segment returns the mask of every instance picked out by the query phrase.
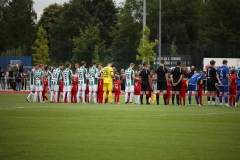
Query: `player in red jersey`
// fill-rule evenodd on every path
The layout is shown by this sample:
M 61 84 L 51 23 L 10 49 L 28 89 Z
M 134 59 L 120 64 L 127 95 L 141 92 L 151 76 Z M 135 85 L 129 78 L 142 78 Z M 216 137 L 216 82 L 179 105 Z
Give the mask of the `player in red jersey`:
M 78 85 L 78 78 L 76 77 L 75 76 L 72 80 L 72 84 L 71 99 L 72 104 L 73 103 L 77 103 L 77 99 Z
M 181 86 L 181 88 L 179 93 L 180 99 L 180 105 L 185 105 L 186 99 L 187 84 L 185 80 L 184 79 L 183 77 L 181 81 L 180 80 Z
M 119 76 L 117 75 L 115 76 L 114 87 L 115 97 L 114 102 L 117 104 L 119 104 L 119 100 L 121 91 L 121 82 L 119 80 Z
M 167 86 L 167 104 L 169 105 L 170 100 L 171 96 L 172 84 L 169 82 L 172 80 L 169 79 Z
M 48 87 L 48 82 L 47 77 L 44 77 L 43 84 L 43 92 L 42 93 L 43 101 L 46 100 L 48 101 L 48 99 L 45 94 L 47 93 Z
M 63 80 L 60 80 L 59 89 L 58 94 L 58 98 L 57 102 L 59 103 L 60 95 L 62 96 L 63 90 Z M 64 103 L 64 102 L 63 101 L 63 103 Z
M 140 100 L 141 85 L 141 81 L 139 80 L 135 80 L 134 83 L 134 90 L 135 100 L 135 104 L 140 104 L 139 100 Z M 137 75 L 134 77 L 139 77 Z
M 86 85 L 85 98 L 85 102 L 88 103 L 86 102 L 90 103 L 89 100 L 89 96 L 88 98 L 89 92 L 89 79 L 87 79 L 87 84 L 86 82 L 87 87 Z
M 231 70 L 230 83 L 230 87 L 229 85 L 230 92 L 229 103 L 230 103 L 229 105 L 231 106 L 235 106 L 235 100 L 237 91 L 236 82 L 237 78 L 236 75 L 236 70 L 234 69 Z
M 204 84 L 203 82 L 201 85 L 199 80 L 198 85 L 198 94 L 199 104 L 203 105 L 202 102 L 202 95 Z
M 98 87 L 97 98 L 97 102 L 101 104 L 103 101 L 103 78 L 100 77 L 98 80 Z

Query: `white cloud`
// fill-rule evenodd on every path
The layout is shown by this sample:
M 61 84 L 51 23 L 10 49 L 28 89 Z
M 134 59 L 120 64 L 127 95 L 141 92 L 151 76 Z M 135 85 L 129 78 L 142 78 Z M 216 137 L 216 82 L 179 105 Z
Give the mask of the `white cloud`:
M 42 12 L 43 14 L 43 9 L 50 5 L 51 4 L 55 3 L 62 4 L 65 2 L 68 2 L 68 0 L 33 0 L 34 2 L 34 6 L 33 4 L 34 9 L 37 14 L 38 20 L 40 19 Z M 115 4 L 120 4 L 118 3 L 123 2 L 126 0 L 113 0 L 117 3 Z

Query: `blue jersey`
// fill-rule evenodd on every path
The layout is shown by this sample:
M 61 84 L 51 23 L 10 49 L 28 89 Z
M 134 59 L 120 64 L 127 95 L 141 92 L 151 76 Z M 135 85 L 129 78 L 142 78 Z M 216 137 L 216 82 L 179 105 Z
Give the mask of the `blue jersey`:
M 193 85 L 197 85 L 197 83 L 199 80 L 203 80 L 204 79 L 204 75 L 203 75 L 199 73 L 195 73 L 190 79 L 188 83 L 189 84 Z
M 236 77 L 237 75 L 237 80 L 236 85 L 239 86 L 240 86 L 240 67 L 238 68 L 236 74 L 237 72 Z
M 229 68 L 226 66 L 222 66 L 218 68 L 217 73 L 219 77 L 219 78 L 223 85 L 228 85 L 228 80 L 227 75 L 229 75 Z

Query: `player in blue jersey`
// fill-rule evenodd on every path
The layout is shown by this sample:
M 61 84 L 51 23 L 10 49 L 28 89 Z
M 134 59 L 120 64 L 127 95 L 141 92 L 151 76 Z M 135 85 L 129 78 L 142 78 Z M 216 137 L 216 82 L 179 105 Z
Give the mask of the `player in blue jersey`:
M 201 106 L 201 104 L 199 104 L 198 95 L 197 88 L 198 90 L 198 81 L 200 81 L 200 84 L 203 84 L 203 79 L 205 78 L 206 72 L 204 71 L 201 72 L 203 73 L 196 73 L 192 76 L 188 82 L 188 86 L 189 96 L 188 94 L 189 105 L 191 105 L 191 100 L 192 92 L 194 92 L 196 101 L 196 104 L 199 106 Z
M 217 71 L 218 88 L 220 93 L 219 96 L 220 106 L 222 106 L 222 95 L 224 94 L 225 105 L 228 107 L 231 107 L 228 104 L 228 99 L 229 85 L 230 81 L 229 72 L 229 68 L 227 66 L 228 61 L 227 60 L 223 60 L 222 64 L 224 65 L 220 67 L 219 67 Z
M 236 83 L 237 87 L 237 92 L 235 104 L 235 107 L 238 107 L 238 102 L 240 95 L 240 66 L 237 70 L 236 74 L 237 73 L 236 75 L 237 77 Z

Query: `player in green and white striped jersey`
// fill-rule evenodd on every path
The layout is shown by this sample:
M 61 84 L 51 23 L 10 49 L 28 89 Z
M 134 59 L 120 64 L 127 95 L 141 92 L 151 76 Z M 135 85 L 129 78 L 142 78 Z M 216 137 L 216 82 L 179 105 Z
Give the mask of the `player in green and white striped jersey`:
M 133 69 L 135 65 L 133 64 L 135 63 L 131 63 L 129 68 L 125 70 L 125 81 L 126 79 L 125 84 L 125 102 L 126 104 L 128 100 L 128 96 L 130 92 L 130 98 L 129 102 L 132 103 L 134 90 L 134 81 L 135 77 L 134 75 L 134 71 Z
M 39 93 L 39 98 L 41 103 L 43 102 L 42 99 L 43 82 L 44 72 L 42 71 L 43 67 L 43 64 L 40 64 L 38 69 L 35 69 L 35 89 L 36 89 L 34 101 L 35 103 L 36 101 Z
M 84 67 L 86 67 L 86 63 L 87 62 L 83 61 L 81 63 L 82 66 L 81 67 L 76 69 L 76 74 L 78 78 L 78 85 L 77 100 L 78 104 L 79 102 L 79 96 L 82 95 L 82 102 L 85 103 L 85 93 L 86 89 L 87 77 L 87 69 Z
M 63 65 L 59 64 L 59 67 L 54 69 L 51 77 L 51 95 L 50 100 L 51 102 L 55 101 L 52 99 L 55 99 L 56 104 L 58 100 L 58 94 L 60 81 L 62 78 L 62 73 Z M 53 96 L 55 95 L 55 97 Z M 55 91 L 55 94 L 54 93 Z
M 65 102 L 65 97 L 67 91 L 67 103 L 71 103 L 70 98 L 70 96 L 72 88 L 72 79 L 73 77 L 71 69 L 70 71 L 71 65 L 71 63 L 67 62 L 66 64 L 66 68 L 63 72 L 63 85 L 64 83 L 63 90 L 63 102 Z
M 96 93 L 98 88 L 98 69 L 96 67 L 96 63 L 95 61 L 91 64 L 93 65 L 89 70 L 89 103 L 90 103 L 92 98 L 92 94 L 93 92 L 94 99 L 94 103 L 97 103 L 97 97 Z
M 31 91 L 27 98 L 26 97 L 26 101 L 31 102 L 29 99 L 31 96 L 33 101 L 34 101 L 35 97 L 34 99 L 35 93 L 35 70 L 38 69 L 39 65 L 38 63 L 34 63 L 34 67 L 31 69 L 30 76 L 30 91 Z

